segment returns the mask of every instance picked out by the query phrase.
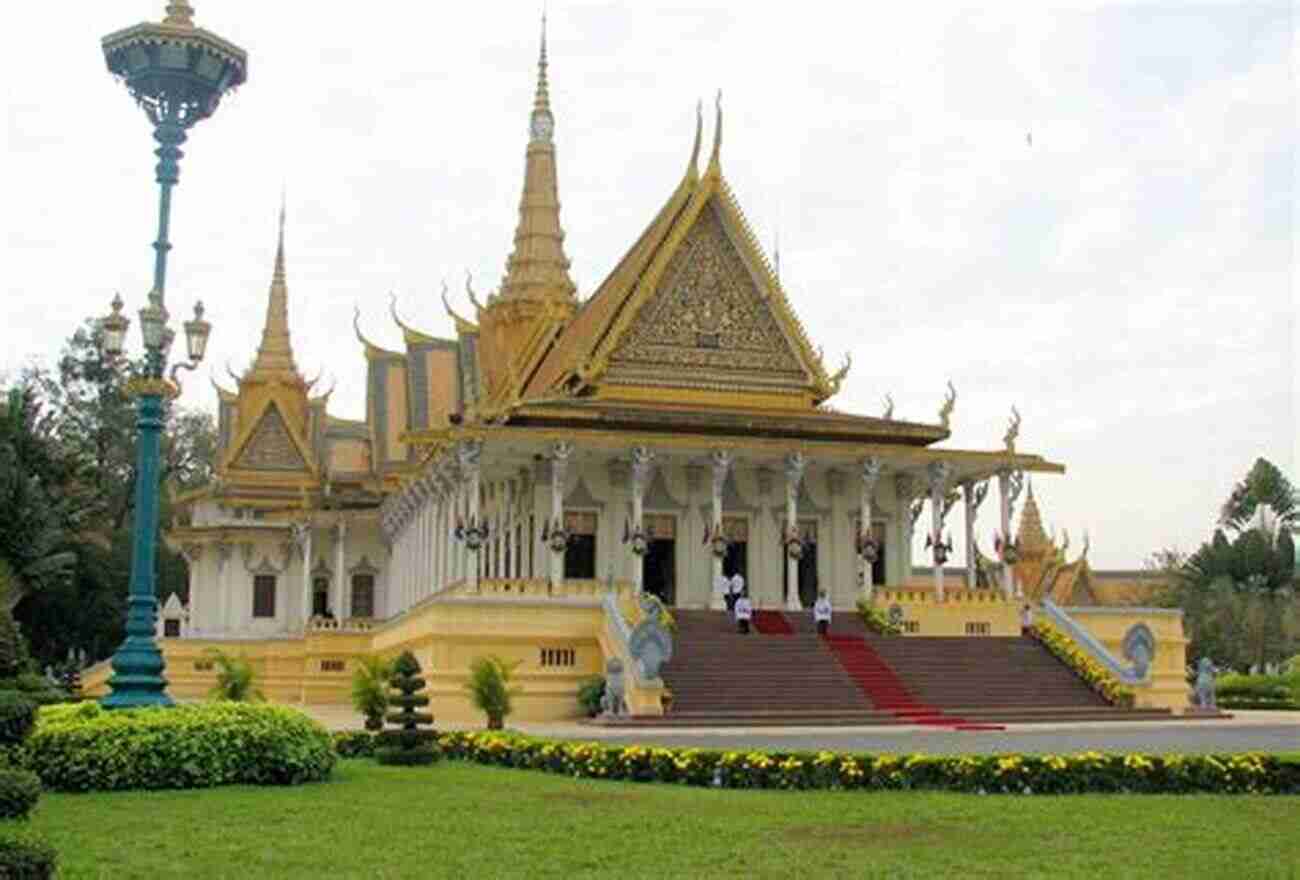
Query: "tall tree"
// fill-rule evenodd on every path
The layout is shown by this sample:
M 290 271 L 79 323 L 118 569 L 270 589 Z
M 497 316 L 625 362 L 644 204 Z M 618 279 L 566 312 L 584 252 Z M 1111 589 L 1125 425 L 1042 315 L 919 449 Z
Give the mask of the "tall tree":
M 8 389 L 0 406 L 0 579 L 5 603 L 10 611 L 28 595 L 71 574 L 76 555 L 68 548 L 79 525 L 94 515 L 95 505 L 81 486 L 75 461 L 64 455 L 54 435 L 50 413 L 43 412 L 34 389 L 20 386 Z
M 78 476 L 71 486 L 97 502 L 93 508 L 84 511 L 67 541 L 77 556 L 63 582 L 38 591 L 27 590 L 15 611 L 39 660 L 47 663 L 62 657 L 69 647 L 83 648 L 96 659 L 109 655 L 121 640 L 127 581 L 129 574 L 136 471 L 136 412 L 127 384 L 139 373 L 139 364 L 128 361 L 108 362 L 101 356 L 95 323 L 88 320 L 69 340 L 55 370 L 36 367 L 24 373 L 25 384 L 42 404 L 44 434 Z M 186 489 L 206 484 L 211 479 L 217 432 L 210 414 L 183 410 L 168 405 L 161 471 L 165 488 Z M 158 539 L 158 592 L 160 599 L 173 592 L 187 596 L 187 570 L 183 559 Z M 170 520 L 170 493 L 164 489 L 161 504 L 162 523 Z M 72 491 L 65 486 L 57 495 Z
M 1248 527 L 1262 505 L 1267 505 L 1282 525 L 1293 527 L 1300 524 L 1300 495 L 1281 470 L 1266 459 L 1259 457 L 1243 480 L 1236 485 L 1220 510 L 1220 524 L 1234 532 L 1240 532 Z

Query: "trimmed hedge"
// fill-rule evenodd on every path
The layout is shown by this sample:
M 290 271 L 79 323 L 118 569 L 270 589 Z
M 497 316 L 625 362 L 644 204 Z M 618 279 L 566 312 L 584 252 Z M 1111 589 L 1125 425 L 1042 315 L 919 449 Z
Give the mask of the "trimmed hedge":
M 93 703 L 42 710 L 35 731 L 20 750 L 23 764 L 38 775 L 47 788 L 64 791 L 197 788 L 228 784 L 284 785 L 323 780 L 330 775 L 337 759 L 329 733 L 322 726 L 297 710 L 273 705 L 221 702 L 173 707 L 106 711 Z
M 25 695 L 12 691 L 0 690 L 0 744 L 11 745 L 21 743 L 34 727 L 37 715 L 37 703 Z
M 17 832 L 6 829 L 0 832 L 0 876 L 9 880 L 45 880 L 56 876 L 57 852 L 43 839 L 27 832 Z
M 727 751 L 630 746 L 548 740 L 505 732 L 443 732 L 439 740 L 445 758 L 483 764 L 548 771 L 568 776 L 629 781 L 652 781 L 710 787 L 770 789 L 937 790 L 987 794 L 1060 794 L 1102 792 L 1155 793 L 1300 794 L 1300 761 L 1293 756 L 1249 754 L 1229 755 L 1169 755 L 1080 753 L 1071 755 L 1023 755 L 911 756 L 797 752 Z M 336 734 L 351 741 L 365 733 Z
M 0 819 L 25 819 L 38 802 L 42 790 L 40 779 L 33 773 L 23 770 L 6 770 L 0 770 Z

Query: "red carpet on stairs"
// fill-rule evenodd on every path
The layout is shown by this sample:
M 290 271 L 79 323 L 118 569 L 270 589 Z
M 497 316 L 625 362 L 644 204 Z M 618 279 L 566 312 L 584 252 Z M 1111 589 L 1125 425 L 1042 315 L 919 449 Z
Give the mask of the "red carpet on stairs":
M 753 624 L 757 632 L 764 635 L 793 636 L 795 631 L 783 613 L 773 610 L 756 610 L 753 614 Z
M 959 730 L 1003 730 L 1002 725 L 988 725 L 972 724 L 959 717 L 947 715 L 940 709 L 920 703 L 914 698 L 894 672 L 860 636 L 839 636 L 831 634 L 825 637 L 824 641 L 841 665 L 855 681 L 876 708 L 892 712 L 897 717 L 917 725 L 952 727 Z

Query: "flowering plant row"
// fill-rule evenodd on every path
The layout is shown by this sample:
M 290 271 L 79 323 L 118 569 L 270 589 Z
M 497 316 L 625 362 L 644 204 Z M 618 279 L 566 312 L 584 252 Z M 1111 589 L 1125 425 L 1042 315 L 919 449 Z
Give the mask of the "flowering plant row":
M 869 602 L 864 599 L 859 599 L 856 604 L 857 611 L 868 631 L 881 635 L 901 635 L 903 630 L 901 624 L 891 620 L 887 614 Z
M 445 732 L 438 738 L 445 757 L 482 764 L 545 771 L 574 777 L 685 784 L 706 787 L 784 789 L 942 790 L 975 793 L 1052 794 L 1095 792 L 1174 793 L 1196 792 L 1281 794 L 1300 794 L 1300 758 L 1253 754 L 1196 756 L 1086 753 L 1067 755 L 908 756 L 797 752 L 726 751 L 548 740 L 504 732 Z M 340 753 L 356 756 L 366 755 L 365 731 L 335 734 Z
M 1112 705 L 1133 706 L 1136 696 L 1132 689 L 1121 684 L 1107 669 L 1078 647 L 1072 639 L 1048 622 L 1039 620 L 1032 625 L 1031 633 L 1044 647 L 1072 670 Z

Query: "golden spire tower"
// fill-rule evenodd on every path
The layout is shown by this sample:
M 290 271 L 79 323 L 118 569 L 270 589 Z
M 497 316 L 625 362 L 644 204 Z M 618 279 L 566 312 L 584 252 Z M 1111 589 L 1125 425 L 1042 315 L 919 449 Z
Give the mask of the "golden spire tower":
M 545 19 L 543 15 L 536 90 L 530 120 L 523 188 L 512 252 L 506 262 L 506 272 L 497 294 L 490 298 L 480 317 L 481 339 L 480 361 L 491 409 L 512 404 L 556 334 L 573 315 L 577 307 L 576 288 L 569 274 L 570 262 L 563 249 L 564 233 L 560 223 L 553 115 L 550 104 Z
M 277 249 L 268 297 L 266 317 L 261 342 L 249 375 L 264 378 L 274 377 L 302 381 L 294 360 L 288 323 L 288 295 L 285 266 L 284 238 L 285 226 L 285 208 L 282 200 L 279 222 L 279 232 Z
M 529 299 L 573 301 L 576 288 L 569 275 L 570 262 L 562 249 L 564 234 L 560 224 L 555 148 L 553 143 L 554 117 L 550 105 L 547 71 L 546 21 L 543 15 L 536 91 L 530 120 L 524 183 L 513 250 L 507 261 L 506 273 L 499 294 L 502 299 Z

